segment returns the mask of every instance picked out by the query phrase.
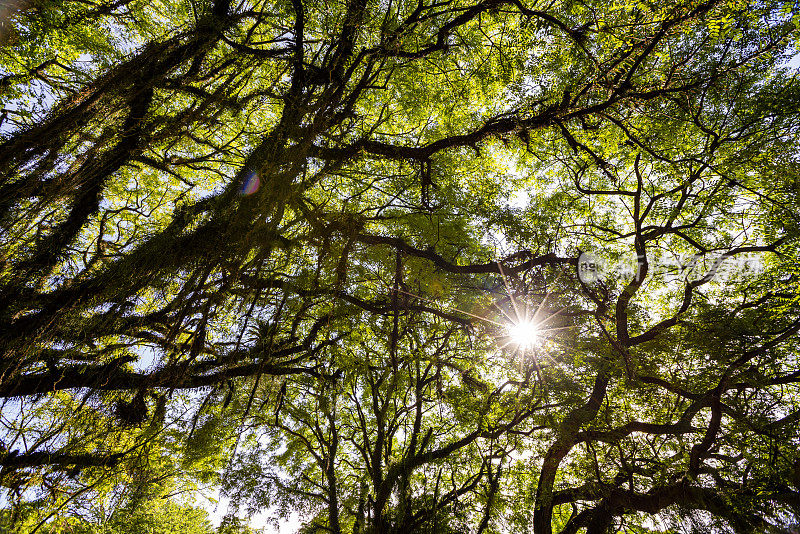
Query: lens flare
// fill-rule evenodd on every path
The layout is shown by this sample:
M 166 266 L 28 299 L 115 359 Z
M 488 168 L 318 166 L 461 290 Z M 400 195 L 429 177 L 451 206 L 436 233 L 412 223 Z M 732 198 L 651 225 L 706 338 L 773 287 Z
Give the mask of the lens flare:
M 244 181 L 241 187 L 240 192 L 242 195 L 246 196 L 250 195 L 254 193 L 259 189 L 260 185 L 260 180 L 258 174 L 252 171 Z

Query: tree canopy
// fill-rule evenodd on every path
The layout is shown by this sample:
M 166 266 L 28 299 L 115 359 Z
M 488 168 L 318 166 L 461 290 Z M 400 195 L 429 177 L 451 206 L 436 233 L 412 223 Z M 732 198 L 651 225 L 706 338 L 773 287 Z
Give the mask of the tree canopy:
M 222 494 L 231 504 L 220 532 L 245 532 L 254 513 L 302 517 L 302 532 L 431 533 L 789 532 L 800 520 L 800 270 L 797 264 L 800 229 L 800 78 L 792 66 L 800 36 L 800 16 L 793 2 L 750 0 L 211 0 L 17 0 L 0 5 L 0 500 L 0 528 L 13 532 L 212 532 L 196 496 Z

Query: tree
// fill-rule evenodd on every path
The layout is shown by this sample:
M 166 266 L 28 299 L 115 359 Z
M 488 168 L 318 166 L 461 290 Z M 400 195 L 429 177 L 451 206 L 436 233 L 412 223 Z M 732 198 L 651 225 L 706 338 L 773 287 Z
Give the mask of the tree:
M 48 2 L 14 3 L 0 28 L 3 110 L 0 116 L 0 242 L 0 395 L 3 399 L 0 474 L 12 529 L 38 531 L 60 519 L 91 518 L 93 507 L 151 506 L 160 483 L 192 492 L 219 485 L 241 513 L 271 508 L 282 514 L 301 511 L 307 532 L 649 532 L 652 528 L 781 533 L 800 520 L 798 406 L 798 135 L 800 80 L 787 64 L 798 41 L 798 22 L 791 3 L 734 0 L 630 2 L 492 0 L 291 2 Z M 535 342 L 511 335 L 512 326 L 537 328 Z

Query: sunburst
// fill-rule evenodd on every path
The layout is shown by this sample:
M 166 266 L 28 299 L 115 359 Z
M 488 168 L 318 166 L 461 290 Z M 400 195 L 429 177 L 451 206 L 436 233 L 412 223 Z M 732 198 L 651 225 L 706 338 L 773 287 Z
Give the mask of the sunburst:
M 564 310 L 546 314 L 546 305 L 549 294 L 545 294 L 541 301 L 538 305 L 532 305 L 527 298 L 521 301 L 515 298 L 514 294 L 502 265 L 499 261 L 498 268 L 510 302 L 512 309 L 507 311 L 494 302 L 495 307 L 505 318 L 504 333 L 496 336 L 506 341 L 501 346 L 501 350 L 511 346 L 519 352 L 533 352 L 541 346 L 553 332 L 567 327 L 554 327 L 549 324 Z
M 536 345 L 539 340 L 539 329 L 534 323 L 525 321 L 516 324 L 512 324 L 507 327 L 508 335 L 513 343 L 524 349 L 531 348 Z
M 484 314 L 473 313 L 454 307 L 452 311 L 466 315 L 483 323 L 494 327 L 492 335 L 496 340 L 501 350 L 512 349 L 515 353 L 529 354 L 535 359 L 540 348 L 545 344 L 552 333 L 570 327 L 555 327 L 550 324 L 563 310 L 550 313 L 546 313 L 547 293 L 537 305 L 532 303 L 526 298 L 521 300 L 515 297 L 502 264 L 498 261 L 498 269 L 512 309 L 504 309 L 497 301 L 492 303 L 493 307 L 503 316 L 503 321 L 497 321 Z M 437 306 L 441 306 L 440 302 L 397 288 L 399 292 L 414 298 Z

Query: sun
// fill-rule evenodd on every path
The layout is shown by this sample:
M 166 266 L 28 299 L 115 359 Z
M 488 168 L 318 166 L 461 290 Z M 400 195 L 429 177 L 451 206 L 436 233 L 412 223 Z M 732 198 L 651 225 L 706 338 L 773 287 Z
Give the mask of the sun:
M 552 312 L 548 311 L 547 302 L 550 293 L 545 294 L 538 304 L 531 303 L 525 294 L 520 298 L 516 291 L 512 290 L 502 264 L 497 262 L 498 269 L 507 292 L 507 296 L 491 303 L 501 316 L 495 319 L 490 317 L 488 310 L 481 313 L 474 313 L 456 308 L 452 309 L 491 326 L 489 331 L 501 350 L 510 349 L 514 354 L 530 355 L 535 359 L 540 352 L 550 345 L 550 339 L 553 333 L 571 327 L 567 326 L 554 326 L 550 323 L 564 310 Z M 438 306 L 439 304 L 435 299 L 431 299 L 397 288 L 391 288 L 391 290 Z
M 513 323 L 507 327 L 508 335 L 511 339 L 512 343 L 516 344 L 520 348 L 524 349 L 533 347 L 539 340 L 539 329 L 535 323 L 528 321 L 521 321 L 517 323 Z

